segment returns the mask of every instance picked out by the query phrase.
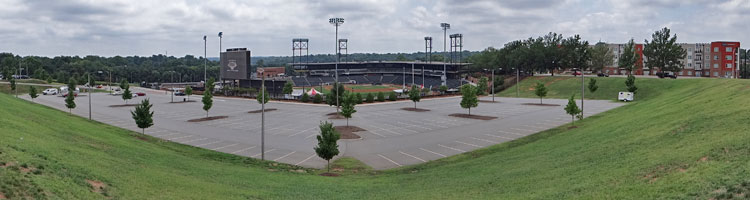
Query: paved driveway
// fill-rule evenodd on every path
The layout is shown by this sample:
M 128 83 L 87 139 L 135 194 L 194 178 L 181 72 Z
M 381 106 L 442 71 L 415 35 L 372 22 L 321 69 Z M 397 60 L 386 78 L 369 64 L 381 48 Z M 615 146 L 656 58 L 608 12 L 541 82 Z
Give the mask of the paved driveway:
M 570 116 L 565 114 L 563 107 L 568 100 L 548 99 L 544 102 L 561 106 L 543 106 L 521 105 L 525 103 L 537 103 L 539 99 L 507 98 L 495 98 L 498 103 L 479 103 L 479 107 L 472 109 L 472 114 L 494 116 L 499 118 L 487 121 L 452 117 L 447 115 L 454 113 L 467 113 L 459 105 L 460 97 L 428 99 L 418 103 L 418 107 L 432 110 L 428 112 L 412 112 L 399 109 L 414 106 L 410 101 L 389 102 L 378 104 L 357 105 L 357 112 L 348 123 L 368 130 L 359 134 L 363 139 L 339 141 L 341 155 L 353 157 L 377 169 L 386 169 L 425 162 L 512 140 L 570 122 Z M 153 104 L 155 126 L 146 130 L 146 134 L 164 139 L 207 149 L 259 159 L 261 154 L 260 139 L 261 113 L 247 113 L 261 108 L 255 99 L 246 99 L 215 97 L 209 116 L 223 115 L 229 118 L 203 122 L 185 122 L 190 119 L 205 117 L 206 112 L 202 110 L 201 96 L 193 95 L 190 103 L 170 103 L 171 96 L 162 91 L 134 88 L 138 92 L 146 92 L 148 96 L 135 98 L 128 103 L 136 103 L 145 98 L 149 98 Z M 315 155 L 313 148 L 317 143 L 315 137 L 319 132 L 318 125 L 323 121 L 333 121 L 334 125 L 345 125 L 345 119 L 330 120 L 326 115 L 336 110 L 330 106 L 277 102 L 269 102 L 265 107 L 279 110 L 266 112 L 265 159 L 309 167 L 322 168 L 327 163 Z M 129 113 L 134 107 L 108 107 L 125 102 L 119 97 L 96 92 L 93 96 L 92 113 L 94 120 L 140 132 Z M 587 100 L 585 116 L 590 116 L 623 105 L 616 102 Z M 35 101 L 65 111 L 64 98 L 55 96 L 41 96 Z M 88 118 L 88 96 L 79 96 L 76 100 L 78 107 L 73 113 Z M 182 101 L 183 97 L 174 97 L 175 101 Z

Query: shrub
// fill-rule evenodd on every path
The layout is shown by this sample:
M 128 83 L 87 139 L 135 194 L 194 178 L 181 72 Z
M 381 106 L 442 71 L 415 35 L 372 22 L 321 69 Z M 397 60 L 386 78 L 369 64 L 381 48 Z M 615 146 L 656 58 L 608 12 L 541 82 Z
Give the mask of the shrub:
M 313 99 L 313 103 L 316 103 L 317 104 L 322 102 L 323 100 L 320 94 L 316 94 Z
M 389 100 L 391 101 L 395 101 L 397 100 L 397 96 L 395 92 L 390 92 L 389 96 Z
M 373 97 L 372 93 L 368 93 L 366 97 L 366 102 L 369 103 L 373 103 L 374 101 L 374 95 Z
M 377 101 L 382 102 L 386 101 L 385 100 L 384 93 L 382 92 L 378 92 L 377 97 Z
M 303 93 L 302 97 L 301 98 L 301 102 L 305 102 L 305 103 L 309 102 L 310 99 L 308 98 L 310 98 L 308 94 L 307 93 Z

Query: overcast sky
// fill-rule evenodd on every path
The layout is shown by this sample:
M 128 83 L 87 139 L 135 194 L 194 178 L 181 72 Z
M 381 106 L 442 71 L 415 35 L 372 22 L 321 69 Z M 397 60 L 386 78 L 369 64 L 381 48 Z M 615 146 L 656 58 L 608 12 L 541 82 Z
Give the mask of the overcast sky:
M 218 32 L 224 32 L 223 48 L 248 47 L 255 56 L 291 56 L 291 38 L 310 38 L 310 54 L 334 53 L 334 27 L 327 22 L 330 17 L 345 17 L 345 23 L 339 28 L 339 38 L 349 38 L 349 53 L 424 52 L 424 36 L 433 36 L 435 51 L 442 51 L 442 31 L 439 24 L 445 22 L 452 24 L 448 34 L 463 33 L 466 50 L 481 50 L 490 46 L 499 47 L 510 41 L 553 32 L 562 33 L 566 37 L 577 33 L 590 42 L 600 41 L 622 43 L 633 37 L 638 43 L 649 38 L 654 31 L 666 26 L 678 35 L 678 42 L 707 42 L 721 40 L 741 41 L 746 49 L 750 40 L 750 0 L 602 0 L 598 1 L 574 0 L 387 0 L 288 0 L 284 1 L 264 0 L 167 0 L 162 1 L 130 0 L 0 0 L 0 51 L 24 55 L 54 56 L 59 55 L 134 55 L 147 56 L 155 54 L 184 55 L 203 55 L 203 34 L 208 36 L 208 57 L 218 57 L 219 45 Z

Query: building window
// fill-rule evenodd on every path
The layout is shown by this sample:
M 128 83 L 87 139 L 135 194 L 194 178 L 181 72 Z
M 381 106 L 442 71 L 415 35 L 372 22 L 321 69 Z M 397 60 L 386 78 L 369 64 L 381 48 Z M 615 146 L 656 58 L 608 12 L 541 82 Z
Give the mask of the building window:
M 716 63 L 712 66 L 715 68 L 718 68 L 719 65 Z
M 726 68 L 732 68 L 732 64 L 731 63 L 727 63 L 726 66 Z
M 732 47 L 726 47 L 726 52 L 732 52 Z
M 714 58 L 714 60 L 718 60 L 719 59 L 717 55 L 715 55 Z
M 725 77 L 730 77 L 731 76 L 730 72 L 725 72 Z
M 693 75 L 692 71 L 688 71 L 688 76 L 692 76 Z
M 689 54 L 688 59 L 692 59 L 692 55 L 691 57 Z M 262 97 L 261 96 L 261 98 L 262 98 Z
M 714 77 L 718 77 L 718 75 L 719 77 L 718 72 L 714 72 L 713 75 Z
M 719 52 L 719 47 L 714 47 L 714 52 Z
M 692 68 L 692 63 L 688 63 L 688 68 Z
M 683 76 L 683 71 L 680 71 L 679 74 L 679 76 Z
M 731 55 L 727 55 L 726 57 L 725 55 L 726 60 L 731 60 L 732 58 L 732 56 Z

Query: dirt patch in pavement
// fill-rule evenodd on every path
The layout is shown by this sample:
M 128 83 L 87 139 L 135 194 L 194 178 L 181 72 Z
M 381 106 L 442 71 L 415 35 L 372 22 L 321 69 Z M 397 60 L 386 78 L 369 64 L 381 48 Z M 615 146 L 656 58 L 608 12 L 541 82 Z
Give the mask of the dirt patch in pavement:
M 473 115 L 458 113 L 453 113 L 455 114 L 451 114 L 448 116 L 456 117 L 472 119 L 485 120 L 491 120 L 496 119 L 499 117 L 487 116 L 477 115 Z
M 86 182 L 92 187 L 92 192 L 98 193 L 102 193 L 106 186 L 103 182 L 92 180 L 88 180 L 87 178 Z
M 561 105 L 555 104 L 547 104 L 531 103 L 524 103 L 521 105 L 526 105 L 541 106 L 559 106 Z
M 195 119 L 187 120 L 187 122 L 199 122 L 215 120 L 220 119 L 228 118 L 228 116 L 213 116 L 209 117 Z
M 119 105 L 111 105 L 108 107 L 127 107 L 136 106 L 139 104 L 123 104 Z
M 346 119 L 343 116 L 336 112 L 332 112 L 334 113 L 329 113 L 325 115 L 330 117 L 328 118 L 330 119 Z
M 335 126 L 334 128 L 340 133 L 341 137 L 341 139 L 357 139 L 362 138 L 356 134 L 355 133 L 355 132 L 366 131 L 365 129 L 360 128 L 356 126 Z
M 248 111 L 248 113 L 260 113 L 264 111 L 261 110 L 255 110 L 251 111 Z M 265 109 L 265 112 L 275 111 L 278 109 L 274 108 L 268 108 L 270 109 Z
M 339 174 L 327 172 L 325 173 L 321 173 L 320 176 L 336 177 L 340 176 Z
M 410 107 L 406 107 L 408 108 L 401 108 L 401 110 L 409 111 L 418 112 L 427 112 L 431 110 L 427 109 L 417 108 Z

